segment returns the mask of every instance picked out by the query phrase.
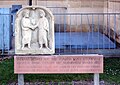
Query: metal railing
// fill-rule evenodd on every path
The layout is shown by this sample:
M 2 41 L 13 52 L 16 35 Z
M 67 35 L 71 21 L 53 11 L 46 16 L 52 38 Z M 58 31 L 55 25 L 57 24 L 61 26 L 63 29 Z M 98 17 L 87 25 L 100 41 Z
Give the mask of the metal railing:
M 120 53 L 119 50 L 117 50 L 119 47 L 119 30 L 120 24 L 119 26 L 120 20 L 119 22 L 120 13 L 58 13 L 54 14 L 55 18 L 55 22 L 56 36 L 55 40 L 56 42 L 56 53 L 61 54 L 98 54 L 111 55 L 115 55 Z
M 119 50 L 119 46 L 120 40 L 119 41 L 120 27 L 120 13 L 54 13 L 55 21 L 55 44 L 56 52 L 55 54 L 94 54 L 113 55 L 118 55 L 120 54 Z M 1 19 L 0 22 L 5 22 L 0 25 L 4 27 L 2 28 L 1 26 L 0 31 L 0 36 L 4 36 L 2 37 L 0 37 L 1 39 L 0 46 L 0 55 L 15 55 L 14 50 L 14 37 L 16 36 L 13 36 L 14 32 L 14 21 L 13 17 L 16 15 L 8 14 L 0 14 L 0 17 L 10 16 L 10 20 L 8 24 L 6 24 L 10 26 L 5 26 L 6 22 L 8 19 L 6 21 L 6 18 Z M 6 32 L 4 31 L 9 31 L 10 35 L 9 36 L 11 37 L 4 37 L 5 34 L 6 36 Z M 6 48 L 5 47 L 5 41 L 8 40 L 8 44 L 6 44 L 10 47 Z M 9 29 L 10 30 L 5 30 L 5 29 Z M 10 38 L 9 40 L 7 39 Z

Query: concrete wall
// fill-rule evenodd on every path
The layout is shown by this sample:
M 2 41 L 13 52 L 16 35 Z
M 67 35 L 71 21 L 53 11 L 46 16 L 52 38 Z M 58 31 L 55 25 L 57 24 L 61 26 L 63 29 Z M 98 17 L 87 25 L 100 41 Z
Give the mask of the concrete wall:
M 88 0 L 54 0 L 50 1 L 52 0 L 42 1 L 44 0 L 40 1 L 42 0 L 37 0 L 37 5 L 51 7 L 66 7 L 67 8 L 67 12 L 103 12 L 104 5 L 104 1 L 100 0 L 92 0 L 94 1 Z M 56 11 L 55 8 L 53 12 L 62 12 L 60 11 Z
M 28 3 L 29 0 L 0 0 L 0 8 L 9 8 L 13 6 L 11 5 L 22 5 L 23 7 L 29 4 Z
M 104 0 L 91 0 L 93 1 L 89 0 L 31 0 L 33 1 L 33 5 L 45 6 L 50 7 L 65 7 L 69 8 L 66 10 L 69 12 L 103 12 L 104 4 Z M 29 0 L 0 0 L 0 6 L 1 8 L 6 7 L 11 7 L 13 5 L 21 5 L 25 6 L 29 4 Z M 55 8 L 53 12 L 59 12 L 57 11 L 56 11 Z
M 37 5 L 43 6 L 50 7 L 50 10 L 54 13 L 103 13 L 104 11 L 104 1 L 102 0 L 92 0 L 94 1 L 88 0 L 65 0 L 67 1 L 63 0 L 59 0 L 55 1 L 56 0 L 49 1 L 37 0 Z M 68 15 L 66 16 L 55 16 L 55 23 L 58 24 L 65 24 L 67 25 L 64 27 L 63 25 L 61 26 L 61 30 L 65 30 L 63 29 L 66 27 L 67 31 L 82 31 L 86 32 L 90 30 L 90 26 L 87 24 L 93 24 L 91 23 L 98 24 L 98 18 L 97 16 L 93 16 L 94 21 L 92 21 L 92 16 L 82 16 L 82 24 L 81 21 L 81 15 L 78 15 L 77 17 L 74 15 Z M 100 16 L 99 23 L 100 24 L 102 25 L 103 20 L 103 16 Z M 55 7 L 60 7 L 58 8 L 53 8 Z M 89 18 L 89 23 L 88 21 Z M 80 25 L 83 24 L 82 26 Z

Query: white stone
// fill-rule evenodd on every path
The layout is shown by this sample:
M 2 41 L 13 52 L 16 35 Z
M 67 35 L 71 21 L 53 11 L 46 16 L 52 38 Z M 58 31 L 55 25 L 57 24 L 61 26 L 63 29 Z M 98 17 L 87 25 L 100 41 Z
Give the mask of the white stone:
M 50 10 L 44 7 L 33 6 L 30 6 L 23 8 L 18 11 L 16 15 L 15 26 L 15 54 L 54 54 L 55 50 L 54 39 L 54 19 L 53 15 Z

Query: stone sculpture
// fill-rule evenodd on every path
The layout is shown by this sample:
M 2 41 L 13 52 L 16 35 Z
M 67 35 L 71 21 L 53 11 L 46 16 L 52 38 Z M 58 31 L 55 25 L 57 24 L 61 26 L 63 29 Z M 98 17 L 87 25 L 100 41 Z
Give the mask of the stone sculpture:
M 15 53 L 18 54 L 52 54 L 55 52 L 54 48 L 55 50 L 54 43 L 54 19 L 52 14 L 50 10 L 44 7 L 38 7 L 28 6 L 30 7 L 26 7 L 21 9 L 17 12 L 15 24 Z
M 26 43 L 27 45 L 28 43 L 28 48 L 31 48 L 30 44 L 31 46 L 31 41 L 32 29 L 34 29 L 38 26 L 33 26 L 30 19 L 29 14 L 29 10 L 25 10 L 27 11 L 23 12 L 23 18 L 21 20 L 22 36 L 22 49 L 24 49 Z
M 49 23 L 46 17 L 45 16 L 45 12 L 42 10 L 40 10 L 40 17 L 38 21 L 39 37 L 39 41 L 40 49 L 43 48 L 43 44 L 45 44 L 45 46 L 48 50 L 49 49 L 48 44 L 49 38 L 48 40 L 49 34 Z

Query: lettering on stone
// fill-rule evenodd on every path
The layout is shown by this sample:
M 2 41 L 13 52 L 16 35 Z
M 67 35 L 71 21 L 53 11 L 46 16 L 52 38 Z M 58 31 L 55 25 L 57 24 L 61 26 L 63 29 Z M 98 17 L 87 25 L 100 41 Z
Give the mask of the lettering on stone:
M 25 56 L 15 56 L 14 63 L 16 64 L 14 64 L 15 66 L 14 67 L 15 73 L 23 73 L 21 74 L 28 73 L 103 73 L 103 57 L 102 55 L 92 56 L 66 56 L 60 55 L 62 56 L 57 55 L 57 56 L 29 56 L 23 57 Z

